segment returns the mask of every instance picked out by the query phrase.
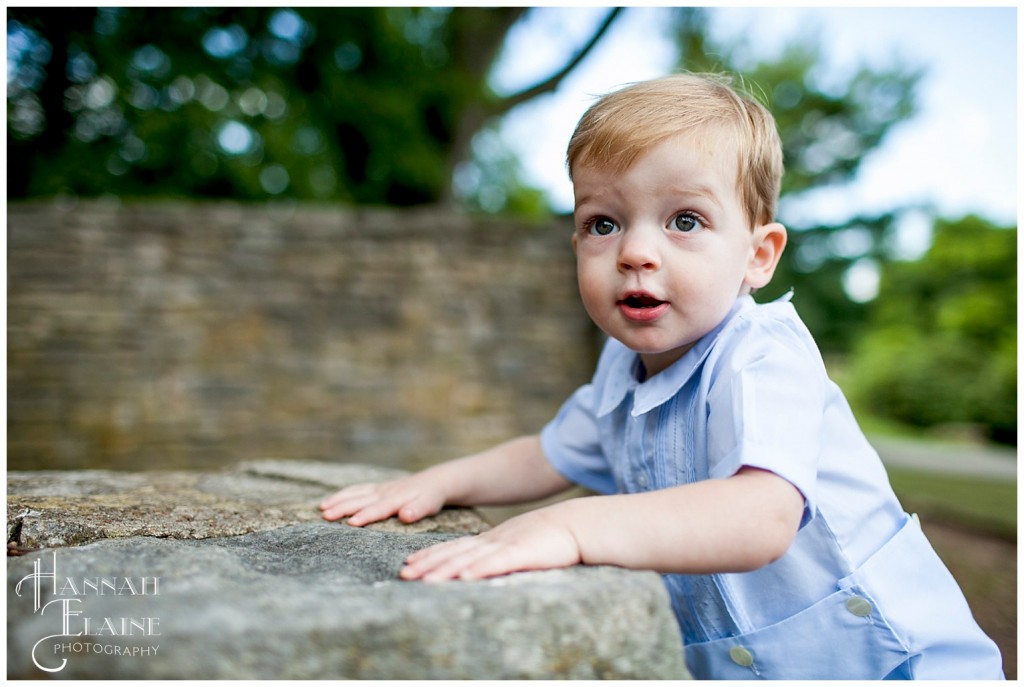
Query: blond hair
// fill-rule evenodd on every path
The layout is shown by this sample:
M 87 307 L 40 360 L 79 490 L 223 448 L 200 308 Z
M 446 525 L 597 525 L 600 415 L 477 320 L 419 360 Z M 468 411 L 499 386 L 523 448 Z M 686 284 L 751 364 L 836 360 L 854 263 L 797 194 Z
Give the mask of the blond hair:
M 765 224 L 774 220 L 783 169 L 782 149 L 774 119 L 767 109 L 753 98 L 735 91 L 728 76 L 684 73 L 633 84 L 604 96 L 588 109 L 581 119 L 569 143 L 566 159 L 571 180 L 574 170 L 584 166 L 596 166 L 616 172 L 623 172 L 652 147 L 675 135 L 691 133 L 705 127 L 715 127 L 719 132 L 732 135 L 739 158 L 737 183 L 748 219 L 757 224 Z

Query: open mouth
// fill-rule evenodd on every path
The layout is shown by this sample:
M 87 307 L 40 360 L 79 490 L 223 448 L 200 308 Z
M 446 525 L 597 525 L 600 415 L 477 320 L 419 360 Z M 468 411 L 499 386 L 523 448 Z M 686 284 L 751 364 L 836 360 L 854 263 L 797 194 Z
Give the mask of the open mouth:
M 639 294 L 631 294 L 622 299 L 620 303 L 626 307 L 638 309 L 655 308 L 666 302 L 647 294 Z
M 625 318 L 636 323 L 652 323 L 658 320 L 671 308 L 668 302 L 659 299 L 645 292 L 635 292 L 626 294 L 616 304 Z

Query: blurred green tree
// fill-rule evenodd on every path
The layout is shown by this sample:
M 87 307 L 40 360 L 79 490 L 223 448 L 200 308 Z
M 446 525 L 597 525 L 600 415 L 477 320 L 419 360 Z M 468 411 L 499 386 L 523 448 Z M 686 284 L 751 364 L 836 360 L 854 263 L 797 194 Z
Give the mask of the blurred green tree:
M 383 7 L 354 8 L 145 8 L 8 8 L 8 196 L 14 198 L 57 194 L 261 198 L 277 196 L 368 204 L 410 205 L 451 200 L 451 178 L 457 164 L 470 155 L 472 139 L 486 123 L 520 103 L 554 89 L 604 35 L 621 11 L 611 9 L 586 43 L 548 77 L 518 93 L 499 98 L 486 81 L 508 30 L 528 8 Z M 539 208 L 540 194 L 519 184 L 507 162 L 497 165 L 518 190 L 510 194 L 512 209 Z
M 814 32 L 806 32 L 801 39 L 784 47 L 778 57 L 757 57 L 750 47 L 757 42 L 745 35 L 729 40 L 713 40 L 706 29 L 707 11 L 680 13 L 677 34 L 680 47 L 680 67 L 693 71 L 725 71 L 738 76 L 738 83 L 773 111 L 783 144 L 786 168 L 781 191 L 780 218 L 789 228 L 789 243 L 772 283 L 757 294 L 760 301 L 775 299 L 792 288 L 796 292 L 801 315 L 826 353 L 846 352 L 865 324 L 867 304 L 851 297 L 847 282 L 856 269 L 872 271 L 893 258 L 893 237 L 902 214 L 922 208 L 895 208 L 883 213 L 855 216 L 836 224 L 799 225 L 786 217 L 787 206 L 807 194 L 851 182 L 865 157 L 878 146 L 894 126 L 914 115 L 921 70 L 898 64 L 881 71 L 864 66 L 850 72 L 829 69 L 826 54 Z
M 977 217 L 969 216 L 958 220 L 937 222 L 932 247 L 920 261 L 885 264 L 878 298 L 871 304 L 868 331 L 855 348 L 849 370 L 851 399 L 871 412 L 915 426 L 926 427 L 948 423 L 978 423 L 991 438 L 1016 443 L 1017 331 L 1016 227 L 1003 229 Z

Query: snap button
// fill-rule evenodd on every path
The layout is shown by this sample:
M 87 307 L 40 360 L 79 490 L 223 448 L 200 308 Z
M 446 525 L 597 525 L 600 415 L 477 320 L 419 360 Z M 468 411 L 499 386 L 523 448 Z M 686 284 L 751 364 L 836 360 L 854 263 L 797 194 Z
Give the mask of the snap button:
M 873 609 L 871 603 L 865 598 L 858 596 L 853 596 L 846 600 L 846 609 L 852 614 L 859 617 L 866 617 L 871 615 Z
M 729 651 L 730 659 L 736 664 L 742 667 L 752 667 L 754 660 L 753 655 L 747 648 L 740 646 L 733 646 Z

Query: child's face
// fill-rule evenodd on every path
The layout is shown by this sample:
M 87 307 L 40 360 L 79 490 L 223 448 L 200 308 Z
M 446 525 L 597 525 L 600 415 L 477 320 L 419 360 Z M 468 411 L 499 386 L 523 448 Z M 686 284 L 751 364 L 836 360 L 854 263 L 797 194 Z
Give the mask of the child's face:
M 735 147 L 716 135 L 705 139 L 683 134 L 653 147 L 626 171 L 619 174 L 590 166 L 574 170 L 575 212 L 574 250 L 577 254 L 579 287 L 586 311 L 601 329 L 640 354 L 649 375 L 655 375 L 679 359 L 694 343 L 723 320 L 738 296 L 768 283 L 785 243 L 785 229 L 777 223 L 752 227 L 742 205 L 737 182 L 737 157 Z

